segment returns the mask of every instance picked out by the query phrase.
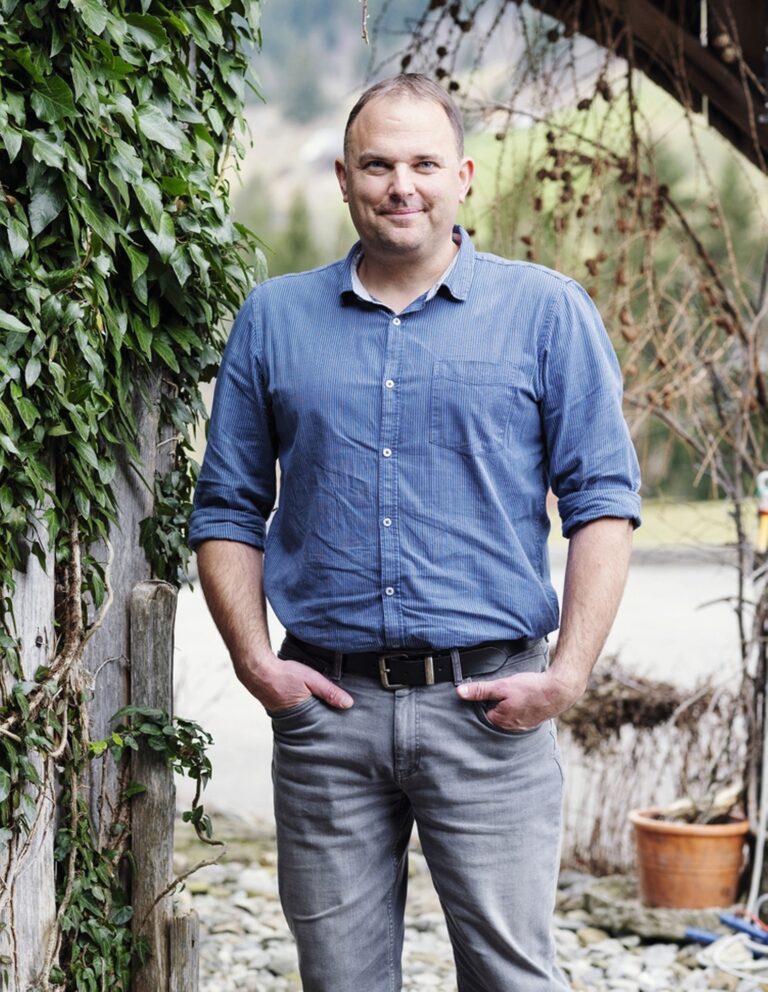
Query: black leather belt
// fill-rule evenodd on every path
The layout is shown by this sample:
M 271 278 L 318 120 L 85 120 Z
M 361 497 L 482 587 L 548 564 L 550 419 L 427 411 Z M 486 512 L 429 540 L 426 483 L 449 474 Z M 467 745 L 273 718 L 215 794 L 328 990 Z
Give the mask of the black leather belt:
M 389 689 L 423 686 L 452 681 L 457 683 L 467 677 L 490 673 L 497 669 L 507 657 L 524 652 L 535 646 L 540 639 L 521 638 L 516 640 L 489 642 L 467 648 L 431 650 L 427 649 L 391 650 L 379 652 L 339 653 L 309 644 L 288 633 L 279 655 L 298 660 L 324 673 L 330 669 L 342 674 L 355 674 L 378 679 L 384 688 Z

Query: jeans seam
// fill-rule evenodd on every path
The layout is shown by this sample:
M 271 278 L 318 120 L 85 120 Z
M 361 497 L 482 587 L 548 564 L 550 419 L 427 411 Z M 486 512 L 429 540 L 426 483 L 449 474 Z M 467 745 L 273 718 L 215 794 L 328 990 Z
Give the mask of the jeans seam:
M 397 882 L 397 849 L 395 845 L 391 851 L 392 870 L 393 874 L 392 881 L 387 902 L 389 949 L 389 984 L 390 992 L 400 992 L 395 987 L 395 970 L 394 923 L 394 912 L 393 901 L 395 886 Z

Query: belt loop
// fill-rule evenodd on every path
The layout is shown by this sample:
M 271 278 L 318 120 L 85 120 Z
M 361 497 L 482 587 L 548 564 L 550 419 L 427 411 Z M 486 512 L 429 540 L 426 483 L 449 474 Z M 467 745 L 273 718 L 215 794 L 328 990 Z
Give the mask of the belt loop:
M 337 682 L 341 680 L 342 675 L 343 657 L 343 653 L 338 651 L 334 652 L 333 670 L 330 677 L 332 681 Z
M 461 666 L 460 653 L 458 648 L 450 648 L 450 654 L 454 679 L 454 685 L 459 686 L 464 680 L 464 678 Z

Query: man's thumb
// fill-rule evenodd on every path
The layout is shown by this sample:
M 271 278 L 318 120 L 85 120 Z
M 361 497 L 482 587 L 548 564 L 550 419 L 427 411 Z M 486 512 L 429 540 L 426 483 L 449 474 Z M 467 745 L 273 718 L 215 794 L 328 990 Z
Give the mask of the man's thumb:
M 494 691 L 493 683 L 483 682 L 468 682 L 462 684 L 457 687 L 457 692 L 463 699 L 470 700 L 480 700 L 500 698 L 497 691 Z
M 313 680 L 311 685 L 308 685 L 314 695 L 322 699 L 330 705 L 338 708 L 345 709 L 351 707 L 354 701 L 350 695 L 338 685 L 322 676 L 318 676 L 317 681 Z

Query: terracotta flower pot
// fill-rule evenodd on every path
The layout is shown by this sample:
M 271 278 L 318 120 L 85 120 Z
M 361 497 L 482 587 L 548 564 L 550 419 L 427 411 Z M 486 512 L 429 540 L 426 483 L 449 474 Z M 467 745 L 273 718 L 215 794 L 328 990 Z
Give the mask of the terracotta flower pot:
M 656 807 L 630 811 L 629 818 L 634 828 L 641 900 L 648 906 L 686 908 L 728 907 L 736 901 L 739 876 L 744 863 L 744 847 L 749 827 L 748 820 L 734 820 L 721 824 L 692 824 L 666 821 L 658 818 L 660 812 Z

